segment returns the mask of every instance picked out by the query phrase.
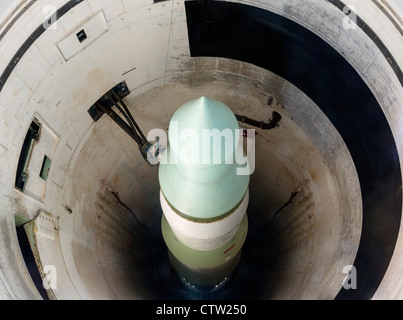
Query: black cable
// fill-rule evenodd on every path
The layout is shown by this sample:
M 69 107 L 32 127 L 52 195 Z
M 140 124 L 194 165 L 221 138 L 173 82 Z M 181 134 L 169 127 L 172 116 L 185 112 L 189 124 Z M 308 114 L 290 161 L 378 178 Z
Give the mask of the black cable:
M 146 138 L 139 127 L 125 104 L 122 100 L 120 96 L 112 89 L 106 95 L 107 97 L 117 109 L 121 113 L 122 113 L 127 122 L 134 139 L 138 145 L 141 154 L 146 161 L 152 166 L 153 165 L 148 158 L 148 154 L 149 150 L 152 145 Z M 124 110 L 121 110 L 123 106 Z M 121 105 L 120 107 L 119 102 Z
M 248 118 L 248 117 L 236 114 L 235 115 L 237 120 L 243 123 L 245 123 L 259 128 L 265 130 L 269 130 L 274 128 L 278 126 L 278 123 L 282 118 L 280 114 L 274 111 L 273 112 L 272 114 L 273 118 L 268 123 Z
M 114 101 L 111 95 L 110 96 L 110 92 L 109 92 L 106 94 L 109 99 L 110 100 L 111 100 L 114 105 L 118 110 L 124 117 L 128 123 L 134 136 L 136 137 L 135 140 L 139 146 L 143 144 L 144 142 L 142 138 L 138 135 L 138 133 L 135 128 L 129 117 L 116 102 L 115 104 Z M 114 91 L 112 90 L 111 90 L 112 92 Z
M 148 141 L 137 124 L 127 107 L 119 95 L 113 90 L 111 90 L 112 93 L 118 101 L 123 107 L 125 111 L 129 117 L 131 122 L 135 127 L 137 129 L 137 133 L 142 137 L 143 141 L 144 142 Z
M 136 143 L 140 146 L 142 143 L 141 139 L 133 129 L 116 113 L 109 107 L 111 106 L 105 106 L 102 102 L 98 101 L 95 105 L 106 114 L 117 124 L 131 137 L 135 140 Z

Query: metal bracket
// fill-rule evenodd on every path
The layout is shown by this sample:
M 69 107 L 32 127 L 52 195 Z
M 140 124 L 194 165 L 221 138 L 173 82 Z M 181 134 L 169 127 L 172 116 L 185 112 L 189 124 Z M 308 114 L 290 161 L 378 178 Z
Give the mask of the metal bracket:
M 96 122 L 105 114 L 108 116 L 126 132 L 137 144 L 142 156 L 150 166 L 158 165 L 160 163 L 155 159 L 159 159 L 160 149 L 157 141 L 157 145 L 148 142 L 146 138 L 137 124 L 127 107 L 123 101 L 123 98 L 130 94 L 130 92 L 125 82 L 123 81 L 103 95 L 88 111 L 93 120 Z M 115 108 L 123 117 L 123 118 L 116 112 L 112 109 Z
M 251 125 L 264 130 L 269 130 L 279 126 L 278 124 L 282 118 L 282 117 L 278 112 L 274 111 L 273 111 L 272 115 L 272 119 L 268 122 L 258 121 L 253 119 L 247 118 L 249 117 L 239 115 L 235 115 L 238 121 Z

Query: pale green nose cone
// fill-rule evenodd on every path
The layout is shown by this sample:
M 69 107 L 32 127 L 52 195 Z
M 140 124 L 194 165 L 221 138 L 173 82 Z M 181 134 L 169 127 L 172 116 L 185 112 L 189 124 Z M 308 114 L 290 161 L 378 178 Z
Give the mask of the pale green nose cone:
M 238 123 L 235 116 L 230 109 L 221 102 L 204 97 L 187 102 L 177 110 L 171 120 L 168 133 L 169 145 L 162 158 L 159 169 L 159 178 L 161 190 L 169 204 L 180 214 L 192 220 L 213 220 L 231 212 L 243 198 L 249 185 L 249 175 L 237 175 L 237 168 L 245 167 L 246 163 L 239 163 L 246 160 L 242 147 L 239 143 L 240 134 Z

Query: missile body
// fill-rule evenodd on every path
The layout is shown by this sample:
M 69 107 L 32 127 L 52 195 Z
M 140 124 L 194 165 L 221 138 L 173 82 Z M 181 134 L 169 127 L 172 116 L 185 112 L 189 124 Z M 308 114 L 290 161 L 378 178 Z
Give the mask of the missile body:
M 159 170 L 160 200 L 163 213 L 161 225 L 163 237 L 168 249 L 170 262 L 179 275 L 187 284 L 200 287 L 217 287 L 228 279 L 240 260 L 242 246 L 247 234 L 248 224 L 246 212 L 249 199 L 248 187 L 249 183 L 249 175 L 239 175 L 237 169 L 240 165 L 238 159 L 244 159 L 243 145 L 240 139 L 238 122 L 230 109 L 220 102 L 206 97 L 202 97 L 186 103 L 177 110 L 171 120 L 168 131 L 169 145 L 162 156 Z

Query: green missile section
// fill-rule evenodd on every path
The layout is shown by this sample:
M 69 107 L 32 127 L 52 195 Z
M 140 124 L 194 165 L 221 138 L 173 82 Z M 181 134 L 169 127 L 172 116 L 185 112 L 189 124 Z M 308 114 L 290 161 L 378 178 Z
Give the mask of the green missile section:
M 242 251 L 240 251 L 233 257 L 221 266 L 213 268 L 193 268 L 188 266 L 184 264 L 175 257 L 172 252 L 168 250 L 168 256 L 171 264 L 177 273 L 182 282 L 183 282 L 189 287 L 197 290 L 204 289 L 212 290 L 221 286 L 229 279 L 236 268 L 241 258 Z
M 171 120 L 168 133 L 169 139 L 169 145 L 161 160 L 159 171 L 159 179 L 162 192 L 169 203 L 174 209 L 197 221 L 222 217 L 229 212 L 241 201 L 245 194 L 249 183 L 249 175 L 237 175 L 237 169 L 247 165 L 242 146 L 239 142 L 239 127 L 235 116 L 231 110 L 221 102 L 204 97 L 187 102 L 177 110 Z
M 163 238 L 169 250 L 175 257 L 178 260 L 183 264 L 187 266 L 191 269 L 207 269 L 218 268 L 226 264 L 230 260 L 235 257 L 242 247 L 247 235 L 248 222 L 246 213 L 236 233 L 232 239 L 223 246 L 214 250 L 204 251 L 196 250 L 186 246 L 178 240 L 176 238 L 169 224 L 164 215 L 162 217 L 161 225 Z

